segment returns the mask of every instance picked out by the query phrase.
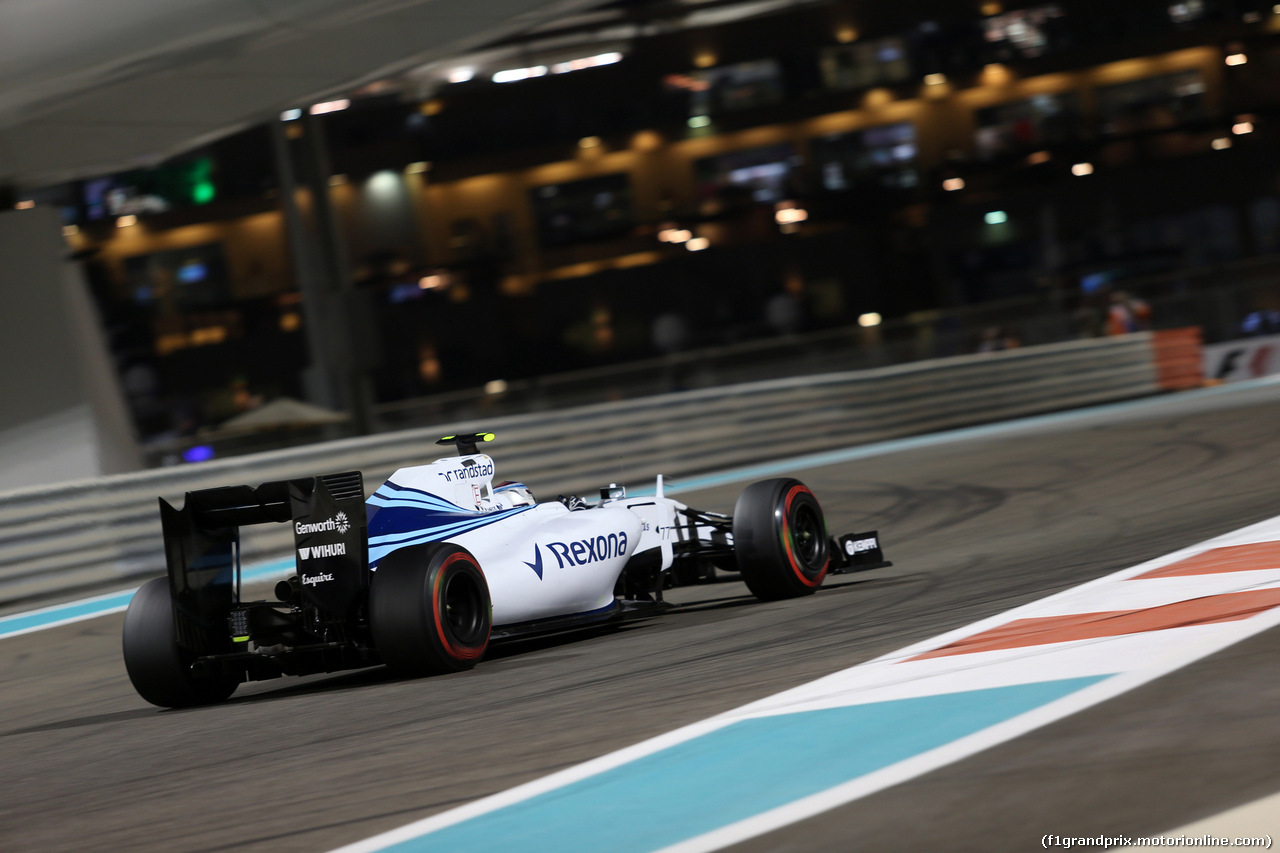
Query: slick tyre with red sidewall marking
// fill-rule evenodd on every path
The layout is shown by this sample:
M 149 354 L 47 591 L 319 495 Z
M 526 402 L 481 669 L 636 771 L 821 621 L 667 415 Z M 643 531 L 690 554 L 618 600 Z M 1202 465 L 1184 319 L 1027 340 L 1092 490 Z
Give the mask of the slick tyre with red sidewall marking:
M 408 675 L 463 671 L 475 666 L 487 649 L 491 628 L 491 601 L 486 579 L 474 556 L 464 548 L 450 543 L 433 543 L 400 549 L 384 557 L 378 565 L 370 587 L 369 618 L 374 644 L 384 663 L 396 672 Z
M 732 525 L 735 555 L 742 578 L 753 594 L 760 600 L 777 600 L 812 594 L 822 583 L 831 564 L 829 540 L 822 510 L 816 498 L 806 485 L 795 479 L 781 478 L 755 482 L 743 491 L 736 502 Z
M 227 699 L 239 685 L 241 679 L 227 675 L 196 676 L 191 671 L 190 665 L 194 657 L 177 644 L 174 607 L 171 597 L 169 581 L 166 577 L 150 580 L 139 589 L 130 601 L 124 619 L 122 646 L 127 673 L 134 687 L 143 699 L 158 706 L 176 708 L 216 703 Z

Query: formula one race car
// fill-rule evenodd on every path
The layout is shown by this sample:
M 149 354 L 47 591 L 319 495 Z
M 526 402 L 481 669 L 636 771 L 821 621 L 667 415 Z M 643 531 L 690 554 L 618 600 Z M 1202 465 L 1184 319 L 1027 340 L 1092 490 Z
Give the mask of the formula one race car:
M 604 488 L 595 506 L 575 497 L 537 503 L 529 489 L 516 481 L 493 485 L 494 461 L 476 448 L 493 434 L 452 435 L 437 443 L 457 445 L 459 456 L 398 470 L 366 501 L 359 471 L 189 492 L 181 511 L 160 499 L 168 577 L 151 580 L 136 593 L 124 617 L 123 650 L 128 675 L 141 697 L 159 706 L 176 707 L 222 701 L 244 681 L 384 664 L 406 675 L 473 668 L 493 641 L 651 614 L 663 607 L 664 588 L 715 576 L 716 568 L 739 572 L 751 592 L 764 601 L 811 594 L 831 571 L 885 565 L 876 532 L 829 538 L 818 501 L 807 487 L 793 478 L 755 482 L 738 497 L 733 516 L 700 511 L 665 496 L 659 475 L 654 496 L 630 497 L 617 485 Z M 276 601 L 247 601 L 240 598 L 239 527 L 264 522 L 292 523 L 297 573 L 276 585 Z

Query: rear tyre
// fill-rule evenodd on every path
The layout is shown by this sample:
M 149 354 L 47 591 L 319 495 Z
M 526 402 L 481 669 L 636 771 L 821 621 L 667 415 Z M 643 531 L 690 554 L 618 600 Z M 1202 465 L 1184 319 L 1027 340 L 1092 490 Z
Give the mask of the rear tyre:
M 191 656 L 176 643 L 174 607 L 167 578 L 156 578 L 144 584 L 130 601 L 125 616 L 123 631 L 123 654 L 127 672 L 134 687 L 145 700 L 158 706 L 174 708 L 216 703 L 224 700 L 232 694 L 240 682 L 238 677 L 223 675 L 195 677 L 190 670 Z
M 449 543 L 434 543 L 400 549 L 384 557 L 378 565 L 370 588 L 369 619 L 374 643 L 384 663 L 394 671 L 408 675 L 460 671 L 473 668 L 487 650 L 491 627 L 491 602 L 485 577 L 474 557 L 465 548 Z
M 760 600 L 778 600 L 810 594 L 821 585 L 830 566 L 829 540 L 821 507 L 807 486 L 795 479 L 781 478 L 754 483 L 743 491 L 736 502 L 732 525 L 735 555 L 740 573 L 751 592 Z

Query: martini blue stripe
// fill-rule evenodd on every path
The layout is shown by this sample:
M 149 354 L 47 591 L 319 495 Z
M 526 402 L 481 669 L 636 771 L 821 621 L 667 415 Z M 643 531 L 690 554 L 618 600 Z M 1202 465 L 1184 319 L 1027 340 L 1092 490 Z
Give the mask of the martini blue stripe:
M 1100 676 L 1059 680 L 748 719 L 524 801 L 384 848 L 399 853 L 430 851 L 520 850 L 524 853 L 647 853 L 703 834 L 856 779 L 1013 718 L 1110 677 Z

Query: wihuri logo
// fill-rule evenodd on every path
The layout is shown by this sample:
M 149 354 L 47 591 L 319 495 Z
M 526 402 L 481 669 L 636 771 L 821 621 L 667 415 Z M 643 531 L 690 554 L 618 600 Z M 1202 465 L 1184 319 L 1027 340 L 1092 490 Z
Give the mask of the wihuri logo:
M 305 560 L 309 558 L 323 558 L 328 557 L 341 556 L 346 554 L 345 543 L 337 543 L 333 544 L 310 546 L 299 549 L 298 553 L 301 560 Z
M 320 532 L 336 531 L 340 534 L 345 534 L 351 527 L 349 520 L 345 512 L 340 511 L 333 517 L 322 522 L 306 523 L 299 521 L 295 523 L 295 530 L 298 535 L 310 534 Z

